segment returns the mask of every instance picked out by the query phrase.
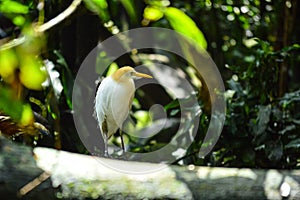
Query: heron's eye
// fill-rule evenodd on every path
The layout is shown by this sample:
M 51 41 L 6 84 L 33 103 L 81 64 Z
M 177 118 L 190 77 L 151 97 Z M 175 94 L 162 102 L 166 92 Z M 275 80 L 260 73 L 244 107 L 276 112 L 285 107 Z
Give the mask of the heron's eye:
M 134 76 L 135 72 L 133 71 L 131 71 L 130 74 L 132 76 Z

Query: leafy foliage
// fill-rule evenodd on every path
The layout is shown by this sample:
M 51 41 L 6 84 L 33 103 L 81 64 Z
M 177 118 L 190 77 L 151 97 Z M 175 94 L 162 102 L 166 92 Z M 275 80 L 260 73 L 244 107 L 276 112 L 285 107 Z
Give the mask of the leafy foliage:
M 215 158 L 214 161 L 218 165 L 221 163 L 227 166 L 270 167 L 277 168 L 280 164 L 280 167 L 289 168 L 297 165 L 297 158 L 293 156 L 300 151 L 296 148 L 291 148 L 290 144 L 296 144 L 298 140 L 299 125 L 296 123 L 299 119 L 300 115 L 294 112 L 299 105 L 298 91 L 285 94 L 283 97 L 278 97 L 277 92 L 278 87 L 274 87 L 278 82 L 279 63 L 291 56 L 290 50 L 294 48 L 286 48 L 276 52 L 272 51 L 269 42 L 258 41 L 257 45 L 251 48 L 254 52 L 254 60 L 243 68 L 239 66 L 228 66 L 235 74 L 227 82 L 228 86 L 227 95 L 228 106 L 227 109 L 227 119 L 222 138 L 218 144 L 223 147 L 219 157 Z M 226 146 L 233 144 L 229 141 L 235 141 L 233 146 Z

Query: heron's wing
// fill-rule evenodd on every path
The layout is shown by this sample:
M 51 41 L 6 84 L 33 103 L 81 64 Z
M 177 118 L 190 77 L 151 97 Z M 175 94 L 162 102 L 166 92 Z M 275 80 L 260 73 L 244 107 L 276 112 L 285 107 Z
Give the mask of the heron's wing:
M 99 125 L 102 125 L 102 123 L 107 116 L 105 116 L 106 110 L 108 106 L 108 97 L 107 97 L 103 94 L 107 94 L 106 87 L 108 83 L 109 85 L 109 80 L 107 79 L 103 79 L 96 90 L 96 96 L 94 102 L 94 112 L 93 114 L 96 119 L 99 123 Z
M 101 126 L 102 131 L 101 129 L 103 135 L 104 133 L 107 137 L 108 135 L 107 136 L 108 132 L 108 128 L 107 123 L 106 116 L 105 114 L 104 119 Z
M 129 110 L 131 110 L 132 104 L 134 97 L 134 93 L 133 93 L 130 98 L 129 100 L 129 104 L 128 107 L 129 105 Z
M 104 79 L 106 77 L 101 76 L 103 77 L 99 77 L 95 82 L 96 88 L 95 93 L 95 97 L 96 97 L 98 89 L 100 85 Z

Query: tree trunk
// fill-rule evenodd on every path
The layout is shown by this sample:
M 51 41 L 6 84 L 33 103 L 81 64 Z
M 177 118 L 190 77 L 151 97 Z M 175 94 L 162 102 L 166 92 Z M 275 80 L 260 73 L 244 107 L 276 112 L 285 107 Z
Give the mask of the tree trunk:
M 198 167 L 192 165 L 179 167 L 160 164 L 131 162 L 100 158 L 86 155 L 77 154 L 46 148 L 34 148 L 34 157 L 31 148 L 16 144 L 1 137 L 0 142 L 1 153 L 0 156 L 0 197 L 6 199 L 56 199 L 60 198 L 73 199 L 216 199 L 220 200 L 225 199 L 282 199 L 282 196 L 289 196 L 284 199 L 300 199 L 300 170 L 295 170 L 286 171 L 284 170 L 262 170 L 227 168 L 220 168 Z M 118 170 L 114 170 L 109 166 L 122 166 L 122 169 L 136 169 L 136 171 L 145 170 L 144 173 L 125 173 Z M 146 173 L 146 170 L 158 169 L 150 173 Z
M 278 26 L 275 50 L 279 50 L 292 44 L 292 33 L 294 30 L 295 24 L 295 20 L 297 16 L 298 12 L 298 4 L 297 6 L 298 0 L 284 0 L 278 10 L 279 10 Z M 278 97 L 282 97 L 287 90 L 288 86 L 288 76 L 289 64 L 287 60 L 284 60 L 284 62 L 280 63 L 279 74 L 279 86 Z

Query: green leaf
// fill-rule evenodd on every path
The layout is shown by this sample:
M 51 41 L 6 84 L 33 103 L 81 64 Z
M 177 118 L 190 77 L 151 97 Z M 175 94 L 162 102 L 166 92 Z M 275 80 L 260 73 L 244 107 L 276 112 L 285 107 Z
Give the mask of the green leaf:
M 233 12 L 233 7 L 231 6 L 227 6 L 227 11 L 229 12 Z
M 286 145 L 285 144 L 285 148 L 296 148 L 296 149 L 300 148 L 300 138 L 293 140 Z
M 169 109 L 179 108 L 180 106 L 178 99 L 176 99 L 174 100 L 168 104 L 164 106 L 164 108 L 167 112 Z
M 167 7 L 164 13 L 166 18 L 174 30 L 195 41 L 204 49 L 208 48 L 207 47 L 207 43 L 205 38 L 203 34 L 192 19 L 182 11 L 181 10 L 174 7 Z
M 290 52 L 291 51 L 300 49 L 300 45 L 298 44 L 293 44 L 293 45 L 283 48 L 282 51 L 286 52 Z
M 170 114 L 172 116 L 174 116 L 180 112 L 180 109 L 173 109 Z
M 258 124 L 257 122 L 254 128 L 255 135 L 260 135 L 265 132 L 265 131 L 267 128 L 269 121 L 270 121 L 271 109 L 272 108 L 271 105 L 266 105 L 268 106 L 259 106 L 259 110 L 257 120 Z
M 243 93 L 243 89 L 240 83 L 241 82 L 238 82 L 234 80 L 231 78 L 231 79 L 227 81 L 228 87 L 237 93 L 238 96 L 242 96 L 244 92 Z
M 280 100 L 279 104 L 283 106 L 283 107 L 287 107 L 290 104 L 294 102 L 299 102 L 300 100 L 300 90 L 298 90 L 293 92 L 287 93 L 285 93 L 283 97 Z
M 103 22 L 105 22 L 109 21 L 110 17 L 108 10 L 108 5 L 106 0 L 84 0 L 84 2 L 87 8 L 93 12 L 97 13 L 100 18 Z
M 21 124 L 25 126 L 28 125 L 33 122 L 33 114 L 31 108 L 28 104 L 25 104 L 21 101 L 15 98 L 14 95 L 13 91 L 7 88 L 1 87 L 0 88 L 0 112 L 4 112 L 4 114 L 8 115 L 14 120 L 21 123 Z
M 275 141 L 270 141 L 266 143 L 266 147 L 265 152 L 269 160 L 274 161 L 279 161 L 283 155 L 283 146 L 281 141 L 273 142 Z
M 62 66 L 61 71 L 62 83 L 63 87 L 63 91 L 66 97 L 66 100 L 68 105 L 71 110 L 72 108 L 72 94 L 73 90 L 74 80 L 72 73 L 69 68 L 65 60 L 61 54 L 61 53 L 55 50 L 54 53 L 57 57 L 57 63 L 61 65 Z
M 300 49 L 300 45 L 298 44 L 293 44 L 292 47 L 296 49 Z
M 278 132 L 279 134 L 283 135 L 287 133 L 296 129 L 296 126 L 293 124 L 289 125 L 285 126 L 286 127 L 282 130 Z
M 106 0 L 93 0 L 93 1 L 99 8 L 103 9 L 107 9 L 108 8 L 108 4 L 107 4 Z
M 137 9 L 135 7 L 135 1 L 133 0 L 121 0 L 121 2 L 129 16 L 130 16 L 130 20 L 134 23 L 137 24 L 137 15 L 136 11 Z
M 6 13 L 19 14 L 27 14 L 29 10 L 27 6 L 15 1 L 7 0 L 3 0 L 1 4 L 0 5 L 0 12 Z

